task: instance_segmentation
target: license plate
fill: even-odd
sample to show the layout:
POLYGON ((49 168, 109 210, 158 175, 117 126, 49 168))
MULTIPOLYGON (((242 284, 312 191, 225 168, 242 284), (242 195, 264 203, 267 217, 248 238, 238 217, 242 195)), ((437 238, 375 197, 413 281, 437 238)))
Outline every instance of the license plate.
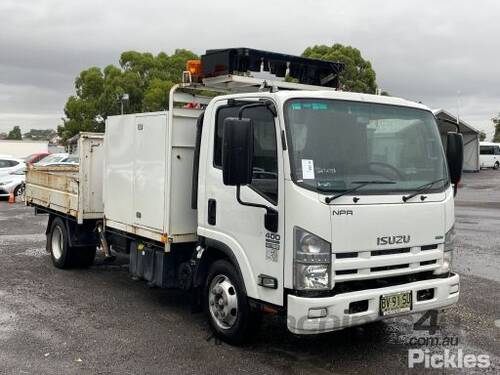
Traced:
POLYGON ((400 313, 411 311, 412 307, 412 291, 404 291, 406 292, 393 293, 395 294, 382 295, 380 298, 380 314, 383 316, 400 313))

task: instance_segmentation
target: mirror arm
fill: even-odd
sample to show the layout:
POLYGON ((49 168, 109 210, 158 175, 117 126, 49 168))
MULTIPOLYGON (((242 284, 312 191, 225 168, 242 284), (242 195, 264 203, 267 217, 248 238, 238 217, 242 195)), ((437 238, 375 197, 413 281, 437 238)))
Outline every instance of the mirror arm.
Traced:
POLYGON ((278 211, 270 207, 260 204, 245 202, 242 201, 240 195, 240 185, 236 185, 237 191, 237 200, 241 205, 259 208, 263 208, 267 211, 264 217, 264 228, 274 233, 278 232, 278 211))
POLYGON ((275 211, 273 209, 265 205, 255 203, 245 202, 241 200, 240 191, 240 185, 237 185, 236 188, 236 194, 238 203, 242 204, 241 205, 253 207, 266 209, 267 212, 275 211))
POLYGON ((251 108, 258 107, 266 107, 273 115, 275 117, 277 116, 277 112, 275 107, 273 103, 269 100, 260 100, 260 101, 252 103, 247 104, 240 107, 238 115, 238 117, 241 121, 244 110, 251 108))
POLYGON ((451 124, 455 126, 456 126, 457 130, 457 133, 461 133, 460 131, 459 124, 451 120, 443 118, 437 117, 438 120, 441 121, 451 124))

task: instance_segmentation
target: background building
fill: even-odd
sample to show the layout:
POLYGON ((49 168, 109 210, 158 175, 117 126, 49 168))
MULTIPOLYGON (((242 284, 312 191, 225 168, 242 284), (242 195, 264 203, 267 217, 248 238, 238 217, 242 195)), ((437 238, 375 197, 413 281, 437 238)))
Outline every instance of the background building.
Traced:
MULTIPOLYGON (((478 172, 480 169, 479 150, 480 132, 464 121, 460 119, 459 124, 460 131, 463 135, 464 147, 464 159, 463 170, 469 172, 478 172)), ((440 120, 439 119, 445 119, 457 123, 457 117, 442 109, 436 109, 432 111, 438 120, 438 124, 443 144, 446 148, 446 136, 448 132, 452 132, 457 130, 455 125, 451 124, 448 122, 440 120)))

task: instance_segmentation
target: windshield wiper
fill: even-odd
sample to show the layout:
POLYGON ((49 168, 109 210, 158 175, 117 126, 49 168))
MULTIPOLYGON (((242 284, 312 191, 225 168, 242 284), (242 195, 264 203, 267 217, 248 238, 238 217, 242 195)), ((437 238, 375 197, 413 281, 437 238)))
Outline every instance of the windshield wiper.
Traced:
POLYGON ((348 189, 340 193, 330 197, 326 197, 325 202, 328 204, 332 201, 337 198, 348 194, 352 192, 354 192, 363 187, 372 184, 394 184, 397 182, 393 181, 380 181, 376 180, 372 181, 354 181, 351 183, 356 184, 360 184, 354 188, 348 189))
POLYGON ((415 192, 411 194, 402 197, 402 201, 406 202, 410 199, 422 193, 424 193, 434 185, 439 182, 447 180, 447 178, 441 178, 436 180, 435 180, 417 187, 415 192))

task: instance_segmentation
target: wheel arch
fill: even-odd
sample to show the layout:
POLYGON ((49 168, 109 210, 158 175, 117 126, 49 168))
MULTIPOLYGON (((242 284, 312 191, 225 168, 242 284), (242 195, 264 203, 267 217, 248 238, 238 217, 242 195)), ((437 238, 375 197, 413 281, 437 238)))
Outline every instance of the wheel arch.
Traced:
MULTIPOLYGON (((57 218, 61 220, 65 228, 69 243, 69 246, 74 247, 97 246, 100 242, 98 237, 95 232, 97 221, 95 220, 87 220, 82 224, 78 224, 75 220, 63 215, 58 215, 50 212, 45 235, 46 233, 47 239, 51 231, 54 220, 57 218)), ((47 251, 48 249, 48 243, 47 245, 47 251)))
POLYGON ((202 287, 211 264, 217 260, 221 259, 225 259, 231 263, 235 268, 237 273, 241 280, 245 295, 249 297, 255 297, 255 290, 252 290, 251 277, 247 277, 251 274, 248 265, 238 261, 236 254, 228 245, 220 241, 212 239, 204 238, 205 248, 202 255, 194 276, 194 287, 202 287))
POLYGON ((25 182, 22 182, 17 185, 15 187, 13 191, 14 195, 16 195, 17 190, 21 188, 22 188, 22 187, 24 183, 25 182))

